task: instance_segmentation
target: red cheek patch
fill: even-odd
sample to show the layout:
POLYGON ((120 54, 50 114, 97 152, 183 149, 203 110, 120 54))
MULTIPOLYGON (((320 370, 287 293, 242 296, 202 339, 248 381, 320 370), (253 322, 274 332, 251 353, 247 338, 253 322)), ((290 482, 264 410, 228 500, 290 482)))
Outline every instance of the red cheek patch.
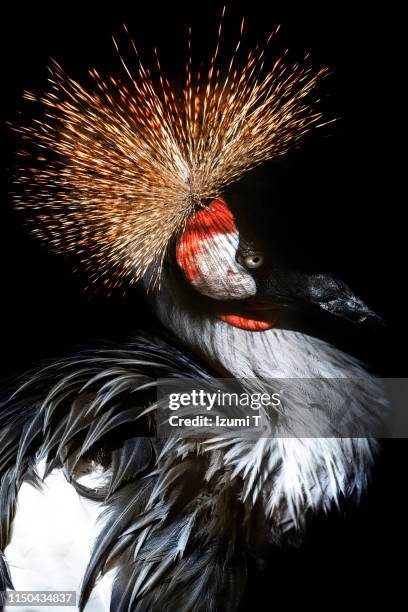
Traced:
POLYGON ((184 230, 177 243, 176 250, 176 258, 179 266, 181 267, 189 281, 193 283, 199 279, 200 273, 196 262, 197 258, 202 252, 202 242, 218 235, 233 233, 237 231, 232 213, 229 209, 227 204, 223 198, 220 197, 213 200, 207 208, 197 211, 188 221, 184 230))

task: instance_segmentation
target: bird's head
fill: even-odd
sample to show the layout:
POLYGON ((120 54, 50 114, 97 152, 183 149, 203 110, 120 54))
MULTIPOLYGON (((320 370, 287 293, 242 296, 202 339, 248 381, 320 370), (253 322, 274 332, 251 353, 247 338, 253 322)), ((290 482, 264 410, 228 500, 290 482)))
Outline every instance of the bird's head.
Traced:
POLYGON ((273 226, 270 213, 273 208, 273 190, 264 169, 255 169, 243 183, 224 196, 217 197, 190 217, 176 243, 176 260, 186 292, 196 294, 195 308, 206 309, 220 321, 246 331, 260 332, 283 325, 292 317, 307 315, 318 317, 334 316, 356 324, 374 323, 379 321, 377 315, 340 279, 325 271, 305 271, 304 266, 288 265, 274 243, 279 241, 278 228, 273 226), (254 187, 252 197, 250 186, 254 187), (266 204, 269 210, 262 209, 266 204), (267 204, 268 196, 272 201, 267 204))
POLYGON ((190 65, 182 95, 177 96, 158 66, 161 87, 139 63, 130 86, 112 78, 104 80, 97 71, 91 71, 95 86, 88 91, 66 75, 58 64, 52 65, 52 88, 38 99, 46 111, 46 119, 18 130, 42 152, 35 158, 39 168, 33 168, 30 155, 28 168, 22 167, 19 182, 23 187, 22 195, 16 194, 16 207, 29 211, 34 234, 60 253, 73 253, 90 279, 89 285, 113 291, 140 282, 157 288, 159 281, 169 287, 169 300, 160 295, 165 307, 178 302, 190 318, 199 312, 204 319, 247 332, 264 332, 282 323, 288 312, 309 311, 324 312, 360 323, 375 319, 375 315, 341 280, 319 270, 312 273, 284 263, 275 252, 279 223, 271 226, 266 212, 275 210, 276 194, 267 165, 286 158, 289 151, 298 145, 311 130, 329 123, 316 107, 319 84, 327 69, 316 70, 306 57, 304 64, 287 62, 286 52, 267 68, 262 45, 247 55, 239 69, 239 56, 233 55, 226 73, 216 62, 218 46, 209 68, 207 82, 190 65), (164 261, 167 269, 161 279, 164 261))

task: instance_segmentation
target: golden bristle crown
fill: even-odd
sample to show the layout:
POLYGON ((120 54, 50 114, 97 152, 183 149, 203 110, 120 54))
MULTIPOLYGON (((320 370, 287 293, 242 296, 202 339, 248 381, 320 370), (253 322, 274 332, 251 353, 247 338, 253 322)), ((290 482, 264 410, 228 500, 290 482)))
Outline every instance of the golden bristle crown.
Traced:
POLYGON ((215 51, 206 70, 195 72, 192 67, 190 41, 184 88, 177 93, 164 75, 157 55, 153 70, 145 67, 136 52, 136 66, 132 72, 120 55, 127 76, 122 82, 112 77, 104 78, 94 69, 90 71, 93 86, 86 88, 66 76, 58 64, 52 63, 49 91, 41 96, 26 94, 27 98, 40 102, 44 110, 42 118, 30 125, 17 128, 23 138, 35 146, 36 153, 18 179, 23 188, 17 198, 17 207, 28 211, 34 233, 58 252, 75 254, 81 261, 92 283, 110 289, 140 280, 155 263, 155 283, 159 278, 163 260, 171 238, 182 230, 188 218, 195 210, 220 194, 226 186, 260 163, 283 155, 301 140, 312 127, 321 124, 321 113, 313 110, 317 81, 328 69, 314 71, 307 62, 286 65, 285 55, 275 60, 269 69, 265 68, 268 44, 251 51, 240 62, 243 21, 238 42, 224 71, 218 66, 222 31, 221 20, 215 51))

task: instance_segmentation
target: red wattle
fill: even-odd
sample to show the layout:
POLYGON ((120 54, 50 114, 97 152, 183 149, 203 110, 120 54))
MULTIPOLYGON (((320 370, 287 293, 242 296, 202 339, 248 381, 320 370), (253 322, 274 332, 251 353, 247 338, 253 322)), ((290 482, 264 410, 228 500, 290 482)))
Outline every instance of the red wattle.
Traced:
POLYGON ((248 331, 265 331, 269 329, 273 328, 277 321, 277 316, 273 315, 267 320, 261 320, 249 318, 245 317, 241 315, 231 314, 225 315, 218 315, 217 318, 235 327, 248 331))

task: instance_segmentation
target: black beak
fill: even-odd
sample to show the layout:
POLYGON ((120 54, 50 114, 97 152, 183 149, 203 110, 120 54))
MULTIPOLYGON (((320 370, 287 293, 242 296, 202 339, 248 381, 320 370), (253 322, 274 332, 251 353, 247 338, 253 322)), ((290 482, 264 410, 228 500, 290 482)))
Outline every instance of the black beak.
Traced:
POLYGON ((354 323, 362 323, 377 324, 382 323, 381 318, 364 303, 360 298, 355 295, 347 285, 330 274, 308 274, 286 269, 275 269, 271 276, 260 280, 258 295, 262 301, 266 301, 284 305, 290 308, 301 309, 320 309, 354 323))

